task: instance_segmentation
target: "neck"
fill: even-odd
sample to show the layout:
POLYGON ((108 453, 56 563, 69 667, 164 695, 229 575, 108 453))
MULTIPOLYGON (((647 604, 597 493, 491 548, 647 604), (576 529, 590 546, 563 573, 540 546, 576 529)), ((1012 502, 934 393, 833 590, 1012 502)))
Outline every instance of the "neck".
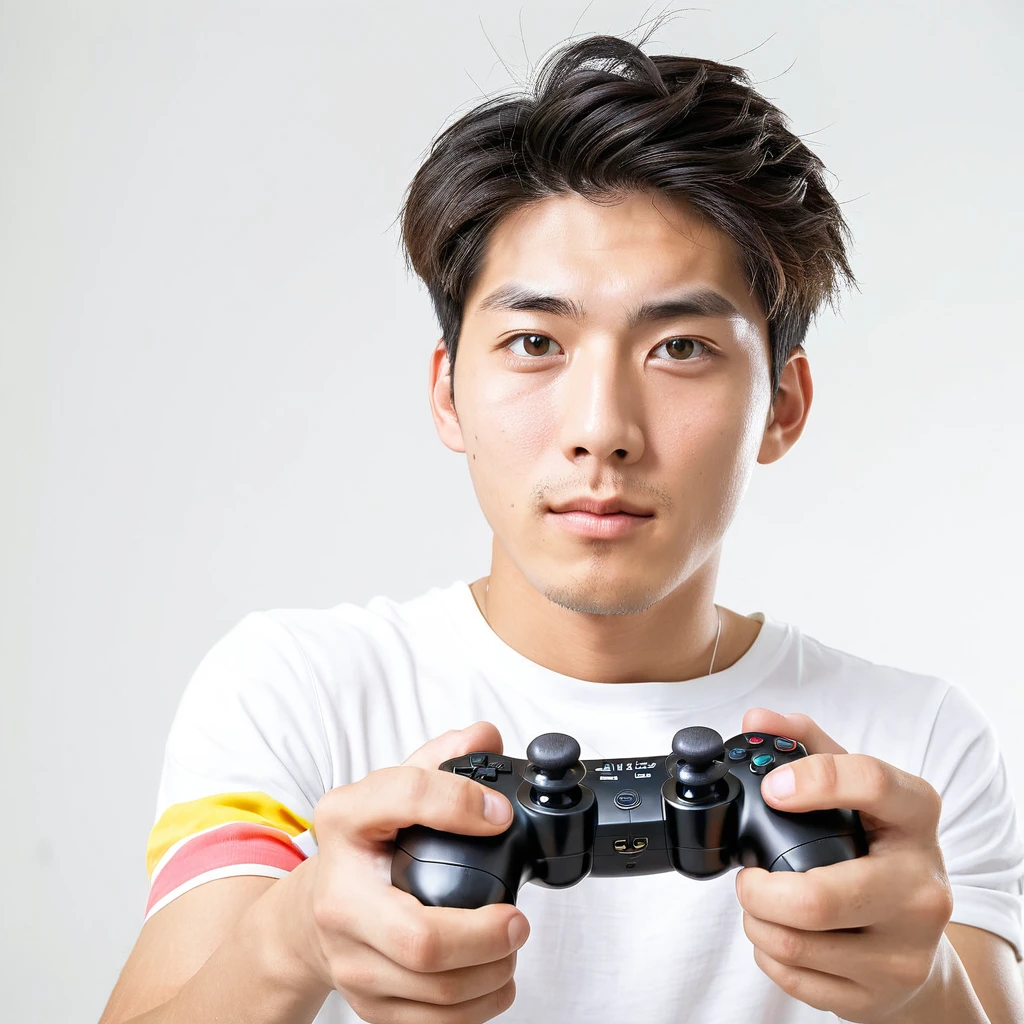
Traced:
POLYGON ((714 668, 719 671, 734 663, 749 648, 761 624, 722 608, 719 638, 719 612, 713 600, 718 566, 718 552, 671 592, 659 598, 633 594, 616 602, 608 600, 607 589, 582 587, 577 581, 570 586, 548 586, 544 593, 519 571, 495 541, 490 575, 470 585, 476 601, 492 630, 507 644, 531 661, 562 674, 599 683, 624 683, 640 681, 682 681, 707 676, 714 655, 714 668))

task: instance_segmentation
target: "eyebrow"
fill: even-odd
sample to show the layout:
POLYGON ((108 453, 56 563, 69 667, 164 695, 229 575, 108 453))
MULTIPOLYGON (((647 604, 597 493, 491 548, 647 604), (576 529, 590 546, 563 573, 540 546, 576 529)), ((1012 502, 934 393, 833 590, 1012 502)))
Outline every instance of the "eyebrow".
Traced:
MULTIPOLYGON (((745 318, 744 314, 727 298, 711 288, 698 287, 655 301, 645 300, 629 314, 627 322, 629 330, 644 325, 685 317, 745 318)), ((509 283, 499 287, 481 300, 478 307, 480 311, 505 310, 543 312, 567 318, 580 325, 585 318, 583 305, 569 298, 545 294, 518 283, 509 283)))

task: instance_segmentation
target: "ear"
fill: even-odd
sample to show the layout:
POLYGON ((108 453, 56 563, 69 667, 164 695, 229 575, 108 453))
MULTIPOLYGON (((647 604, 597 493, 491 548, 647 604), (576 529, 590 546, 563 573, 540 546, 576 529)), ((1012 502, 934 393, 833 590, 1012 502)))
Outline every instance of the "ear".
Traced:
POLYGON ((791 354, 781 376, 779 389, 771 409, 757 459, 758 463, 769 464, 781 458, 796 442, 802 434, 813 399, 813 386, 808 358, 803 348, 798 346, 791 354))
POLYGON ((429 400, 433 419, 440 439, 451 451, 460 452, 466 451, 458 418, 451 396, 451 371, 443 336, 436 345, 431 357, 429 371, 429 400))

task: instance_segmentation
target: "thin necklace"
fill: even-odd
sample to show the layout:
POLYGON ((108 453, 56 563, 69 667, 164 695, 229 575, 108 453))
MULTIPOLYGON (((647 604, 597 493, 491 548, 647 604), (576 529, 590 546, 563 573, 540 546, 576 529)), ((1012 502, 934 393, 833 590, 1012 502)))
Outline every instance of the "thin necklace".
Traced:
POLYGON ((716 605, 715 605, 718 618, 718 629, 710 666, 708 674, 709 678, 713 671, 714 664, 722 629, 722 620, 720 608, 716 605))
MULTIPOLYGON (((722 630, 722 622, 721 611, 717 603, 715 606, 718 619, 718 626, 716 638, 709 669, 708 676, 712 675, 722 630)), ((489 578, 485 585, 485 598, 484 615, 485 621, 489 622, 486 611, 486 596, 489 591, 489 578)))

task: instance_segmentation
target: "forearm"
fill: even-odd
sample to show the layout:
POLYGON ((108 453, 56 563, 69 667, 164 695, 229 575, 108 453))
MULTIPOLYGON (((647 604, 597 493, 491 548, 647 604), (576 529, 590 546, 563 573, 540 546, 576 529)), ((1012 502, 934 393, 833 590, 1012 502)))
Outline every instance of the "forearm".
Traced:
POLYGON ((948 938, 944 935, 938 948, 931 977, 911 1001, 894 1014, 885 1017, 879 1024, 990 1024, 990 1020, 974 990, 966 970, 948 938))
POLYGON ((300 1024, 310 1024, 330 990, 311 968, 309 951, 302 947, 310 930, 299 917, 309 905, 304 890, 308 877, 308 861, 269 887, 243 914, 236 926, 195 975, 167 1002, 123 1024, 300 1024))

